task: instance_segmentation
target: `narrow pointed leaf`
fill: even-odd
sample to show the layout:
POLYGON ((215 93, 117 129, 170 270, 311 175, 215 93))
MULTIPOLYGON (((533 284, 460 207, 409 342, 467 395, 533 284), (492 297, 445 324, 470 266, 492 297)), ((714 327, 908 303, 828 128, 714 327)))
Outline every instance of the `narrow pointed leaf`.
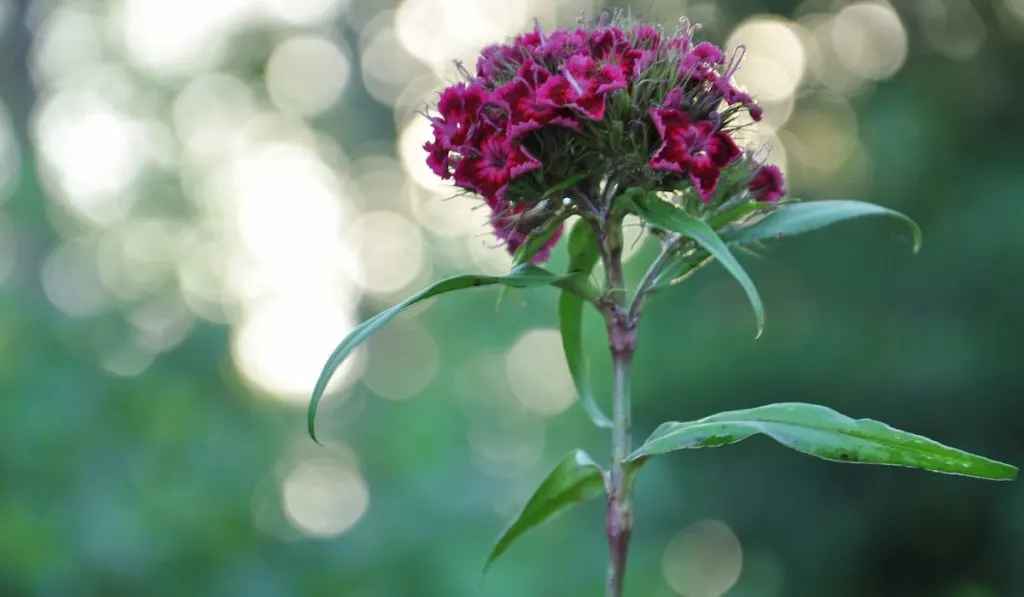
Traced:
POLYGON ((513 257, 513 269, 530 262, 536 254, 552 237, 562 226, 567 215, 564 215, 560 217, 552 218, 529 233, 524 241, 516 251, 513 257))
MULTIPOLYGON (((579 296, 562 290, 559 302, 559 321, 563 347, 570 373, 575 385, 582 406, 594 424, 601 428, 612 428, 612 422, 603 412, 598 405, 589 382, 589 365, 583 351, 582 325, 584 302, 579 296)), ((600 257, 595 235, 586 221, 578 220, 574 225, 569 236, 568 247, 570 260, 568 269, 570 273, 588 277, 600 257)))
POLYGON ((884 216, 899 219, 909 227, 913 237, 913 249, 915 253, 919 250, 922 238, 919 226, 909 217, 899 212, 870 203, 850 200, 822 200, 783 206, 750 226, 722 235, 728 244, 743 244, 801 234, 847 220, 870 216, 884 216))
POLYGON ((764 314, 763 305, 753 282, 716 232, 706 223, 689 215, 682 209, 651 194, 634 196, 633 202, 638 209, 638 215, 653 226, 691 238, 721 263, 743 288, 754 310, 757 322, 757 335, 760 336, 764 323, 764 314))
POLYGON ((717 231, 729 224, 745 219, 759 211, 764 210, 767 206, 761 203, 753 202, 746 202, 738 205, 723 213, 712 215, 706 220, 711 227, 717 231))
POLYGON ((684 280, 706 265, 711 262, 712 258, 707 251, 701 249, 692 253, 682 256, 663 271, 658 277, 653 287, 660 290, 665 287, 674 285, 684 280))
POLYGON ((520 512, 511 522, 502 533, 489 554, 484 567, 484 572, 521 536, 527 531, 549 520, 572 506, 602 496, 605 492, 602 470, 583 450, 576 450, 563 458, 544 480, 520 512))
POLYGON ((574 275, 558 276, 542 268, 532 265, 522 265, 507 276, 459 275, 444 279, 424 289, 403 301, 363 322, 341 341, 329 357, 322 370, 314 389, 308 409, 307 422, 309 435, 316 441, 315 428, 316 412, 330 379, 347 357, 364 341, 408 307, 434 296, 463 289, 497 285, 515 288, 530 288, 551 285, 572 293, 576 293, 589 298, 592 294, 586 280, 574 275))
POLYGON ((1018 473, 1015 467, 944 445, 928 438, 900 430, 870 419, 853 419, 824 406, 800 403, 780 403, 749 409, 720 413, 696 421, 666 423, 659 427, 629 459, 637 467, 647 458, 676 450, 715 447, 735 443, 756 434, 763 434, 792 449, 830 461, 910 467, 943 473, 995 480, 1013 480, 1018 473))

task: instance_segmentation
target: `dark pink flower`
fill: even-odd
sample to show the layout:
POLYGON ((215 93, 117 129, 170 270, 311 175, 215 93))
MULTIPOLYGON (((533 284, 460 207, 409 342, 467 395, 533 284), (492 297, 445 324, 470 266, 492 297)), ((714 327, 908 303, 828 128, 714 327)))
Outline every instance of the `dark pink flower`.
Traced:
POLYGON ((633 79, 635 74, 635 64, 644 57, 644 50, 634 48, 625 35, 620 29, 611 27, 595 30, 590 39, 590 55, 599 66, 614 65, 619 67, 625 80, 629 81, 633 79))
POLYGON ((428 152, 427 163, 433 172, 443 179, 447 179, 451 178, 451 166, 453 165, 450 156, 450 149, 440 142, 434 141, 429 141, 424 144, 423 148, 428 152))
POLYGON ((519 140, 529 133, 550 124, 554 124, 578 130, 578 122, 571 112, 553 107, 549 102, 543 102, 537 93, 537 88, 553 76, 544 68, 529 60, 520 69, 517 77, 508 83, 496 89, 494 95, 499 104, 503 106, 507 113, 508 130, 507 135, 509 139, 519 140))
POLYGON ((569 58, 566 64, 566 73, 578 85, 588 93, 603 95, 613 91, 625 88, 626 82, 620 66, 612 64, 600 64, 593 58, 584 54, 576 54, 569 58))
POLYGON ((621 68, 611 64, 600 66, 589 55, 577 54, 569 58, 562 75, 553 76, 537 89, 537 97, 540 102, 557 108, 570 107, 575 109, 592 120, 602 120, 605 108, 605 95, 609 92, 624 88, 626 84, 621 68))
MULTIPOLYGON (((519 247, 533 228, 575 209, 606 209, 610 206, 540 201, 550 190, 571 181, 580 193, 594 185, 629 182, 676 192, 684 181, 706 203, 715 196, 723 169, 742 158, 730 134, 737 125, 733 117, 743 107, 758 121, 762 111, 748 94, 735 86, 732 79, 743 58, 740 49, 727 60, 717 45, 693 41, 696 27, 686 22, 671 35, 652 25, 630 24, 628 19, 601 19, 588 26, 544 32, 537 27, 502 44, 485 47, 476 63, 476 76, 461 70, 468 80, 445 89, 430 120, 434 137, 424 145, 427 165, 441 178, 454 180, 455 185, 477 193, 493 211, 492 225, 511 251, 519 247), (652 156, 646 140, 656 133, 661 141, 652 156), (607 171, 579 171, 603 163, 612 164, 607 171), (647 162, 647 168, 635 168, 635 164, 647 162)), ((776 201, 784 192, 780 172, 764 168, 751 175, 749 190, 759 201, 776 201)), ((537 255, 544 260, 550 246, 537 255)))
POLYGON ((476 68, 477 76, 486 81, 493 80, 499 73, 511 70, 514 71, 523 60, 522 52, 514 47, 496 44, 484 47, 477 61, 476 68))
POLYGON ((654 109, 649 113, 663 142, 649 162, 650 169, 675 172, 688 175, 700 197, 706 202, 710 201, 720 176, 720 170, 740 157, 740 151, 728 134, 718 130, 711 121, 691 122, 687 114, 675 109, 654 109))
POLYGON ((743 105, 748 111, 754 121, 760 121, 763 116, 763 110, 753 99, 749 94, 738 89, 734 86, 731 77, 725 75, 717 77, 714 81, 714 88, 721 94, 723 101, 730 105, 739 104, 743 105))
POLYGON ((524 78, 518 77, 494 91, 496 98, 504 105, 508 112, 508 127, 507 136, 511 139, 520 139, 528 133, 541 128, 554 117, 556 110, 550 105, 539 103, 535 90, 524 78))
POLYGON ((700 81, 713 81, 718 78, 715 68, 724 62, 724 55, 718 47, 708 42, 701 42, 686 55, 680 68, 680 73, 683 78, 700 81))
POLYGON ((538 98, 548 105, 559 108, 568 107, 574 108, 585 116, 593 120, 601 120, 604 114, 605 106, 605 97, 588 93, 565 76, 558 75, 553 77, 538 89, 538 98))
POLYGON ((667 93, 661 107, 663 109, 684 109, 686 102, 686 96, 684 90, 680 87, 675 87, 667 93))
POLYGON ((544 37, 539 28, 536 28, 532 31, 521 34, 516 37, 513 42, 514 46, 527 50, 535 50, 541 46, 544 41, 544 37))
POLYGON ((509 182, 522 174, 541 167, 541 163, 516 143, 508 139, 502 131, 489 129, 473 142, 473 150, 459 159, 455 167, 454 175, 456 185, 479 193, 490 203, 503 200, 509 182))
POLYGON ((535 55, 542 60, 550 62, 562 62, 585 45, 587 40, 587 32, 581 29, 571 32, 560 29, 549 34, 541 45, 535 50, 535 55))
POLYGON ((512 141, 506 142, 508 155, 508 160, 506 163, 509 170, 509 178, 513 180, 526 173, 542 167, 542 163, 538 160, 519 144, 512 141))
POLYGON ((688 36, 672 37, 666 45, 668 49, 683 55, 687 54, 691 48, 691 40, 688 36))
POLYGON ((703 62, 714 65, 720 64, 724 62, 724 55, 718 47, 709 42, 701 42, 689 52, 687 59, 696 62, 703 62))
POLYGON ((634 79, 638 78, 643 71, 654 63, 658 56, 658 52, 655 50, 641 49, 633 65, 633 77, 634 79))
POLYGON ((479 120, 480 112, 490 99, 491 95, 486 89, 477 85, 463 83, 459 83, 445 89, 442 93, 438 103, 437 110, 441 116, 430 118, 438 142, 450 148, 465 144, 479 120))
POLYGON ((516 74, 516 76, 525 80, 531 87, 535 88, 544 83, 547 79, 551 77, 551 72, 533 60, 526 60, 520 67, 516 74))
POLYGON ((784 184, 784 178, 780 169, 774 165, 764 165, 759 168, 749 182, 747 188, 757 201, 768 202, 776 202, 786 195, 786 190, 784 184))
POLYGON ((591 56, 599 60, 613 53, 616 49, 629 44, 624 33, 621 29, 614 27, 602 27, 592 31, 589 37, 589 47, 591 56))
POLYGON ((650 50, 656 50, 661 46, 662 40, 662 33, 654 26, 641 24, 634 27, 631 33, 634 39, 634 46, 641 49, 650 50))

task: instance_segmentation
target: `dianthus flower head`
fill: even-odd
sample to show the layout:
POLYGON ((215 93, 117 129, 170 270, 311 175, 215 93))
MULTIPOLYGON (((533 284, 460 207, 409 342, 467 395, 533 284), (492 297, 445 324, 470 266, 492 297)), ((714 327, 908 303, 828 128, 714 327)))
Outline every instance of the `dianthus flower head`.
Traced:
MULTIPOLYGON (((496 235, 514 252, 530 232, 553 219, 607 213, 616 198, 615 189, 638 187, 651 191, 683 192, 709 207, 735 197, 734 192, 765 202, 777 201, 785 192, 780 170, 754 163, 752 153, 742 151, 734 137, 742 118, 759 121, 763 112, 750 95, 735 85, 733 77, 742 58, 742 49, 729 56, 712 43, 694 40, 695 27, 685 24, 670 34, 653 25, 623 21, 608 25, 604 19, 597 23, 543 33, 539 26, 505 43, 483 48, 472 73, 462 68, 465 79, 442 91, 430 120, 434 136, 425 146, 428 164, 437 175, 481 196, 491 212, 496 235), (736 171, 744 174, 743 184, 719 188, 724 173, 734 180, 736 171)), ((556 232, 534 259, 545 259, 560 233, 556 232)))

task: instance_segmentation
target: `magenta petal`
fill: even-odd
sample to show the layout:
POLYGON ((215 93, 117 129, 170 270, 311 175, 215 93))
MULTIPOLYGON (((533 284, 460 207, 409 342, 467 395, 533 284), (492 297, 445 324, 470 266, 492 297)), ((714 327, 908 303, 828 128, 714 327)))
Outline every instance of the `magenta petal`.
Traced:
POLYGON ((649 161, 648 165, 652 170, 673 171, 671 172, 683 173, 686 171, 688 156, 686 149, 676 137, 669 137, 662 144, 649 161))
POLYGON ((541 84, 551 77, 551 73, 549 71, 532 60, 528 60, 523 63, 516 75, 525 80, 530 86, 535 87, 541 84))
POLYGON ((509 179, 512 180, 528 172, 541 168, 542 164, 524 148, 520 146, 510 148, 509 159, 507 163, 509 170, 509 179))
POLYGON ((573 90, 568 80, 564 76, 556 75, 550 78, 536 90, 536 99, 539 104, 555 107, 562 107, 571 103, 573 90))
POLYGON ((577 109, 584 115, 593 120, 598 121, 602 119, 605 111, 606 103, 604 96, 587 95, 579 98, 571 105, 577 109))
POLYGON ((542 127, 554 114, 554 109, 549 106, 538 104, 534 91, 529 85, 525 79, 517 78, 496 89, 495 95, 507 111, 508 138, 519 139, 529 133, 542 127))
POLYGON ((656 57, 656 53, 651 50, 638 50, 638 55, 633 63, 632 76, 633 78, 637 78, 647 68, 652 65, 656 57))
POLYGON ((590 37, 590 47, 592 55, 600 59, 604 59, 610 54, 617 43, 623 37, 622 30, 610 27, 594 30, 590 37))
POLYGON ((730 135, 724 132, 719 132, 709 140, 708 154, 716 166, 720 168, 728 165, 740 157, 741 153, 730 135))
POLYGON ((534 93, 525 79, 518 77, 499 87, 494 91, 494 95, 497 101, 508 110, 509 113, 515 113, 519 108, 519 106, 529 99, 534 93))
POLYGON ((580 130, 580 121, 571 115, 555 116, 550 120, 550 124, 552 124, 565 127, 577 132, 580 130))
POLYGON ((688 155, 688 147, 685 141, 686 133, 692 129, 688 115, 680 110, 655 108, 650 111, 650 115, 662 141, 661 145, 649 161, 649 167, 655 170, 664 170, 683 173, 688 155))
POLYGON ((477 61, 476 69, 478 77, 490 81, 503 69, 514 68, 522 58, 521 53, 515 48, 504 45, 491 45, 486 47, 481 51, 481 55, 477 61))
POLYGON ((622 68, 616 65, 609 64, 602 67, 596 77, 596 88, 594 92, 598 94, 605 94, 617 90, 626 88, 627 81, 622 68))
POLYGON ((668 171, 682 173, 683 169, 677 161, 668 158, 659 150, 648 163, 648 167, 653 170, 668 171))
POLYGON ((520 140, 532 132, 543 128, 543 124, 536 120, 526 120, 528 121, 516 122, 508 126, 508 138, 511 140, 520 140))
POLYGON ((754 196, 756 200, 766 202, 773 202, 777 201, 786 194, 783 175, 780 169, 774 165, 766 165, 758 169, 748 184, 748 190, 754 196))
POLYGON ((442 143, 428 142, 422 147, 428 152, 427 163, 432 171, 443 179, 451 178, 449 151, 442 143))
POLYGON ((559 29, 552 32, 541 46, 536 51, 536 55, 545 61, 562 62, 572 53, 585 44, 587 38, 586 33, 579 30, 571 33, 565 30, 559 29))
POLYGON ((690 179, 701 198, 706 203, 710 202, 720 176, 720 170, 711 160, 708 156, 692 157, 689 162, 688 172, 690 179))
POLYGON ((477 85, 468 85, 464 83, 459 83, 444 90, 438 102, 437 110, 446 120, 454 117, 473 116, 489 99, 489 91, 477 85))
POLYGON ((635 39, 635 45, 651 50, 658 48, 661 43, 661 33, 655 26, 639 24, 632 31, 633 38, 635 39))
POLYGON ((715 45, 709 42, 701 42, 691 50, 690 55, 697 60, 713 64, 721 64, 724 60, 724 56, 720 49, 715 45))
POLYGON ((515 46, 531 50, 540 47, 543 41, 543 37, 540 31, 535 30, 533 31, 521 34, 515 38, 514 43, 515 46))
POLYGON ((567 59, 565 67, 566 71, 578 80, 583 79, 589 79, 592 75, 595 69, 595 60, 590 56, 583 53, 576 53, 567 59))
POLYGON ((691 123, 688 114, 675 109, 654 108, 649 113, 656 128, 663 142, 676 131, 690 126, 691 123))

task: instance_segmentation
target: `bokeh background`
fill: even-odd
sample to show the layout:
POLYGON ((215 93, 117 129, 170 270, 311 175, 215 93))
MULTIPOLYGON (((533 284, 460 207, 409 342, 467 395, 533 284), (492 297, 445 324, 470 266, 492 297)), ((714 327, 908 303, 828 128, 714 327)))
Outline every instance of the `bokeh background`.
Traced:
MULTIPOLYGON (((560 353, 553 290, 507 294, 484 290, 443 297, 413 310, 371 340, 336 381, 318 419, 326 448, 311 443, 303 426, 305 400, 327 352, 357 322, 434 279, 457 271, 504 272, 511 261, 487 236, 483 213, 430 176, 420 151, 429 127, 415 112, 458 75, 450 60, 472 61, 479 47, 540 23, 567 26, 601 6, 589 0, 4 0, 0 13, 0 596, 426 596, 601 595, 605 560, 601 503, 587 504, 522 539, 481 583, 480 568, 492 540, 556 459, 577 445, 604 459, 608 437, 590 426, 578 405, 560 353)), ((797 197, 859 197, 907 212, 925 231, 924 250, 912 257, 905 233, 895 223, 864 221, 788 241, 747 262, 767 302, 768 332, 755 343, 752 316, 737 285, 713 266, 653 303, 642 329, 634 398, 638 437, 659 423, 780 400, 816 401, 857 416, 877 418, 1001 460, 1024 463, 1022 408, 1024 225, 1024 0, 906 0, 888 2, 646 0, 620 5, 671 28, 683 14, 704 25, 701 36, 748 51, 740 81, 761 98, 768 114, 750 141, 770 144, 797 197)), ((763 438, 727 448, 675 455, 649 465, 639 480, 637 526, 627 588, 635 597, 1007 597, 1024 595, 1024 483, 998 484, 904 470, 834 465, 791 453, 763 438)), ((598 387, 606 397, 608 365, 596 317, 587 328, 598 387)), ((630 263, 634 276, 654 249, 637 236, 630 263)))

